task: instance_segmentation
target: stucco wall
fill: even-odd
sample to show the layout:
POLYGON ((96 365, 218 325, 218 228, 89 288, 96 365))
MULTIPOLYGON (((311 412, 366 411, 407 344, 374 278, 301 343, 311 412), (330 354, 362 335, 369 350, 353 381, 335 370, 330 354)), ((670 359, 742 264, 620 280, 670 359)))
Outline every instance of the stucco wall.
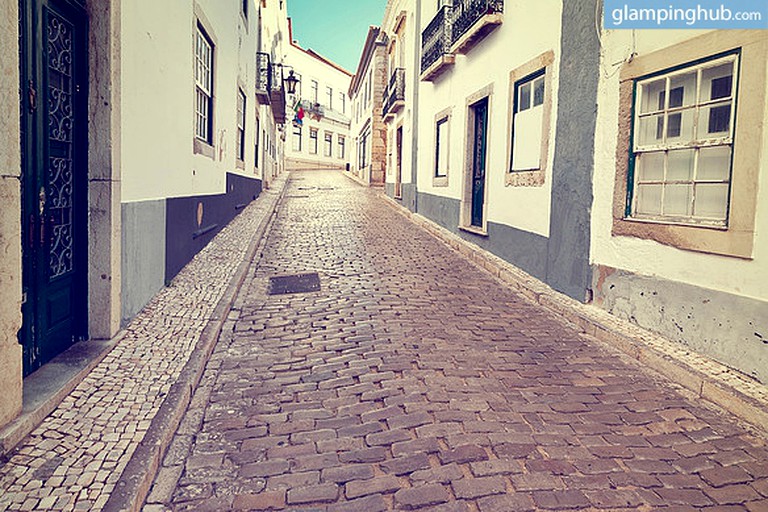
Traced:
POLYGON ((764 383, 768 383, 768 302, 722 292, 651 276, 645 276, 621 270, 600 267, 595 271, 596 303, 611 313, 642 326, 689 347, 698 352, 707 354, 730 366, 738 369, 764 383))
POLYGON ((18 32, 18 0, 0 0, 0 97, 5 98, 6 111, 0 118, 0 206, 0 293, 0 390, 0 428, 20 412, 22 403, 22 352, 16 334, 21 327, 21 274, 20 177, 19 86, 18 32))
POLYGON ((198 0, 194 2, 147 2, 126 4, 122 13, 122 81, 123 85, 122 158, 123 175, 122 192, 123 202, 224 192, 227 172, 254 176, 255 121, 257 102, 255 96, 255 61, 258 11, 252 3, 247 20, 240 13, 240 3, 211 0, 198 0), (193 153, 195 113, 194 40, 198 19, 214 44, 213 121, 213 157, 193 153), (237 112, 237 89, 241 87, 246 96, 245 157, 243 170, 236 163, 237 112))
POLYGON ((563 2, 559 97, 557 103, 555 146, 552 182, 552 198, 546 280, 553 288, 578 300, 586 300, 591 278, 589 262, 590 240, 590 209, 592 205, 593 153, 588 149, 594 147, 599 54, 599 42, 593 26, 597 0, 579 2, 563 2))
MULTIPOLYGON (((488 154, 486 176, 487 197, 486 204, 488 221, 506 225, 548 237, 550 228, 550 201, 552 180, 550 164, 542 187, 514 187, 505 185, 505 175, 508 168, 508 154, 510 94, 510 72, 545 52, 554 51, 554 63, 550 68, 552 72, 553 113, 549 129, 550 137, 548 161, 552 162, 554 155, 557 102, 562 100, 559 90, 561 2, 540 2, 529 4, 505 2, 504 22, 464 56, 458 56, 455 64, 433 82, 420 82, 419 99, 419 169, 417 181, 418 191, 461 200, 465 185, 468 123, 466 99, 485 87, 492 86, 489 111, 488 154), (448 187, 433 186, 435 134, 435 115, 450 110, 448 187)), ((423 29, 434 17, 436 3, 422 1, 421 24, 423 29)))
MULTIPOLYGON (((594 204, 592 211, 592 263, 597 270, 593 280, 596 303, 615 313, 741 370, 768 383, 768 345, 765 340, 768 297, 768 234, 760 227, 768 224, 768 203, 766 196, 768 173, 768 130, 764 130, 762 144, 748 150, 762 155, 757 183, 753 184, 758 193, 756 214, 753 259, 736 258, 686 250, 640 238, 612 235, 617 140, 618 136, 619 92, 618 63, 625 61, 634 52, 638 58, 659 50, 665 51, 682 42, 708 34, 704 31, 638 31, 634 35, 628 31, 604 31, 602 36, 605 55, 602 60, 599 88, 598 122, 595 143, 594 204)), ((755 121, 746 130, 768 126, 768 112, 754 112, 755 121)), ((743 127, 737 124, 737 138, 743 127)), ((750 88, 750 95, 758 92, 750 88)))
POLYGON ((166 219, 165 200, 160 199, 140 202, 122 203, 122 322, 125 323, 146 305, 149 301, 165 284, 165 233, 166 219))

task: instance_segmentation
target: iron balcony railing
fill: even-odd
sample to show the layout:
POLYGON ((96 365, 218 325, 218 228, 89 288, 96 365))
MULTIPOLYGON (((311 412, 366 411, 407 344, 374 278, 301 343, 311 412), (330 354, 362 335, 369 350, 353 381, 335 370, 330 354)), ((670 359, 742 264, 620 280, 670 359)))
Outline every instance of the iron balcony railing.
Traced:
POLYGON ((437 12, 435 16, 432 20, 422 32, 422 41, 421 72, 426 71, 429 67, 440 59, 443 55, 448 54, 451 42, 450 17, 451 5, 443 5, 437 12))
POLYGON ((398 102, 404 102, 405 98, 405 68, 396 68, 391 75, 384 104, 383 113, 386 115, 394 111, 395 107, 398 102))
POLYGON ((256 94, 262 98, 266 97, 270 94, 272 86, 272 68, 270 60, 270 55, 259 51, 256 55, 256 67, 257 71, 256 80, 256 94))
POLYGON ((499 14, 503 13, 503 0, 453 0, 453 7, 451 13, 450 28, 451 26, 451 39, 450 44, 452 45, 475 25, 483 16, 491 14, 499 14))
POLYGON ((282 124, 285 123, 286 110, 286 98, 283 79, 283 64, 271 63, 270 81, 270 100, 273 116, 278 124, 282 124))

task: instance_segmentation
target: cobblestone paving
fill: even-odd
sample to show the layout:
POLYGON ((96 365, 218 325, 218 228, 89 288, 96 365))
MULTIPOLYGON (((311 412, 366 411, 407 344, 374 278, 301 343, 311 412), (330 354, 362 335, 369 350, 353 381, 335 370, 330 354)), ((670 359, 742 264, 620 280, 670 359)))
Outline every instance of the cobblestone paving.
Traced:
POLYGON ((243 287, 203 379, 154 484, 145 512, 236 509, 245 510, 379 511, 388 510, 480 511, 572 510, 768 510, 768 452, 765 439, 749 433, 732 419, 687 398, 676 388, 519 297, 405 220, 373 193, 331 173, 295 173, 260 263, 252 267, 250 282, 243 287), (323 285, 320 292, 267 296, 268 277, 318 271, 323 285))
POLYGON ((187 361, 204 327, 246 253, 247 243, 243 243, 243 233, 252 232, 267 212, 267 200, 253 203, 215 238, 177 277, 169 287, 163 289, 127 327, 125 337, 41 425, 22 442, 15 453, 0 469, 0 510, 101 510, 138 443, 142 440, 166 394, 187 361))

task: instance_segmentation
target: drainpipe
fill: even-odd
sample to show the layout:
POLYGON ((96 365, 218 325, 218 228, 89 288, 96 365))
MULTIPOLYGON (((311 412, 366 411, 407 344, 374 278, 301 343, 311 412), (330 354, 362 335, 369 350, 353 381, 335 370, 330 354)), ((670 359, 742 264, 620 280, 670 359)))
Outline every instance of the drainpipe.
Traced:
MULTIPOLYGON (((415 0, 415 17, 414 21, 415 41, 415 47, 413 67, 414 72, 413 76, 412 87, 413 92, 412 115, 412 140, 418 139, 418 128, 419 112, 418 105, 420 77, 421 29, 421 0, 415 0)), ((413 212, 418 212, 418 195, 417 176, 418 152, 412 148, 411 153, 412 160, 411 179, 414 186, 413 212)))

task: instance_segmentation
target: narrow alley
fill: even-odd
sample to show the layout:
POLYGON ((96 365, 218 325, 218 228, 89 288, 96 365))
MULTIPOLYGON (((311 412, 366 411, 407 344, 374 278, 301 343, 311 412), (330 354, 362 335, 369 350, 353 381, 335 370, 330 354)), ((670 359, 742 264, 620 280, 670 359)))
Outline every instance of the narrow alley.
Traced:
POLYGON ((732 417, 690 397, 679 388, 513 292, 398 213, 376 191, 361 187, 337 172, 293 172, 273 225, 236 299, 199 387, 166 455, 143 510, 147 512, 215 510, 314 510, 343 511, 423 510, 462 511, 591 510, 768 510, 768 449, 765 438, 746 429, 732 417), (272 277, 317 273, 319 284, 310 277, 269 284, 272 277), (279 293, 282 286, 309 285, 304 293, 279 293))

